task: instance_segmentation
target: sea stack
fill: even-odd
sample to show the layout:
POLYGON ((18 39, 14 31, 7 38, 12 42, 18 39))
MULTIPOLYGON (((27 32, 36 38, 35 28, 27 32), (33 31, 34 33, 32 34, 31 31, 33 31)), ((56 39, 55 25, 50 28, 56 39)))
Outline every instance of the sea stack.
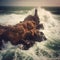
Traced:
POLYGON ((37 9, 35 9, 35 12, 34 16, 30 15, 25 18, 24 21, 21 22, 15 25, 11 26, 4 26, 0 25, 0 33, 1 31, 0 36, 0 49, 2 49, 3 43, 2 41, 3 39, 6 44, 9 40, 10 41, 12 45, 16 45, 21 44, 23 45, 23 49, 26 50, 27 50, 35 44, 35 42, 40 42, 46 40, 46 38, 43 32, 40 31, 40 29, 45 28, 42 26, 44 25, 40 23, 40 21, 37 11, 38 13, 37 9))

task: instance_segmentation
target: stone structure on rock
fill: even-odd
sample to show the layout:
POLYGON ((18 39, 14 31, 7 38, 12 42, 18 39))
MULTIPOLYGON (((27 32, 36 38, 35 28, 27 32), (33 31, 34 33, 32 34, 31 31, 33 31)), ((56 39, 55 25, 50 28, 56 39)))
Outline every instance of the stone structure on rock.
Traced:
POLYGON ((23 49, 27 50, 28 49, 34 45, 36 41, 39 42, 44 41, 42 40, 46 40, 46 38, 43 32, 38 31, 42 28, 44 29, 43 24, 41 24, 37 13, 37 9, 35 9, 35 15, 34 16, 30 15, 25 18, 24 21, 17 24, 13 26, 4 26, 0 25, 0 51, 2 49, 3 43, 2 41, 3 39, 6 44, 9 40, 12 44, 12 45, 16 45, 21 44, 23 45, 23 49))

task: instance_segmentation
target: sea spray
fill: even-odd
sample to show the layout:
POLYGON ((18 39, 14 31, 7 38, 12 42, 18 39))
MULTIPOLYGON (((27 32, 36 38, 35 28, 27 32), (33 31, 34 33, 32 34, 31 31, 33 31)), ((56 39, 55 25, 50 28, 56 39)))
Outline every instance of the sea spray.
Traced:
MULTIPOLYGON (((52 58, 59 57, 60 53, 60 48, 59 50, 60 46, 60 43, 59 45, 60 39, 60 26, 59 28, 60 23, 58 22, 60 22, 58 18, 55 18, 58 16, 55 16, 50 12, 46 10, 41 8, 37 8, 38 12, 38 15, 40 19, 40 23, 43 23, 44 29, 45 30, 41 30, 39 31, 43 31, 47 39, 47 41, 37 42, 36 41, 35 45, 28 50, 22 50, 18 47, 20 46, 12 46, 8 41, 8 44, 6 44, 7 47, 1 51, 0 50, 1 55, 0 53, 1 60, 9 60, 7 59, 14 60, 50 60, 50 58, 52 58)), ((34 9, 31 10, 27 12, 29 13, 23 15, 23 14, 18 15, 20 14, 12 14, 14 13, 7 15, 0 15, 0 23, 3 25, 14 25, 20 22, 21 21, 23 21, 25 17, 31 14, 32 15, 34 15, 34 9)))

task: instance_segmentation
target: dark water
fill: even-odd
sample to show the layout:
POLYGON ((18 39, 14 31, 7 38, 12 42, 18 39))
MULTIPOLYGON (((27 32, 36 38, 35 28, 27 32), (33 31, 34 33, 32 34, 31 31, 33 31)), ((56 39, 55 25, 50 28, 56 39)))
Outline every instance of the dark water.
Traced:
MULTIPOLYGON (((20 13, 18 12, 22 10, 25 11, 24 13, 28 13, 26 12, 32 9, 36 7, 18 7, 14 6, 16 7, 10 6, 0 6, 0 14, 7 14, 16 13, 17 10, 18 14, 17 12, 18 15, 20 13), (14 13, 14 11, 15 11, 15 12, 14 13)), ((60 7, 41 7, 49 11, 54 14, 60 15, 60 7)))
POLYGON ((41 7, 47 10, 52 12, 54 14, 60 15, 60 7, 41 7))
MULTIPOLYGON (((9 14, 13 13, 19 14, 19 11, 25 11, 22 13, 27 13, 27 11, 32 9, 34 7, 18 7, 6 6, 0 6, 0 14, 9 14), (16 13, 16 12, 17 12, 18 13, 16 13)), ((20 14, 21 14, 21 13, 20 12, 20 14)))

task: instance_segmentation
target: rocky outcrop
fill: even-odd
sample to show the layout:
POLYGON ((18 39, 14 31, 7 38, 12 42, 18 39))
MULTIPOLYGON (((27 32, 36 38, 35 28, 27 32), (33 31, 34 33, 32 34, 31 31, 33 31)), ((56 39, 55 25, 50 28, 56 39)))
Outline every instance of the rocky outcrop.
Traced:
POLYGON ((35 11, 35 15, 34 16, 30 15, 25 18, 24 21, 17 24, 13 26, 4 26, 0 25, 0 49, 1 49, 3 44, 2 41, 3 39, 6 44, 9 40, 13 45, 23 44, 21 45, 23 45, 23 49, 27 49, 26 50, 33 46, 36 41, 39 42, 44 41, 42 40, 46 40, 46 38, 43 32, 38 31, 42 28, 44 29, 43 24, 40 24, 40 22, 39 18, 37 14, 37 8, 35 11))

